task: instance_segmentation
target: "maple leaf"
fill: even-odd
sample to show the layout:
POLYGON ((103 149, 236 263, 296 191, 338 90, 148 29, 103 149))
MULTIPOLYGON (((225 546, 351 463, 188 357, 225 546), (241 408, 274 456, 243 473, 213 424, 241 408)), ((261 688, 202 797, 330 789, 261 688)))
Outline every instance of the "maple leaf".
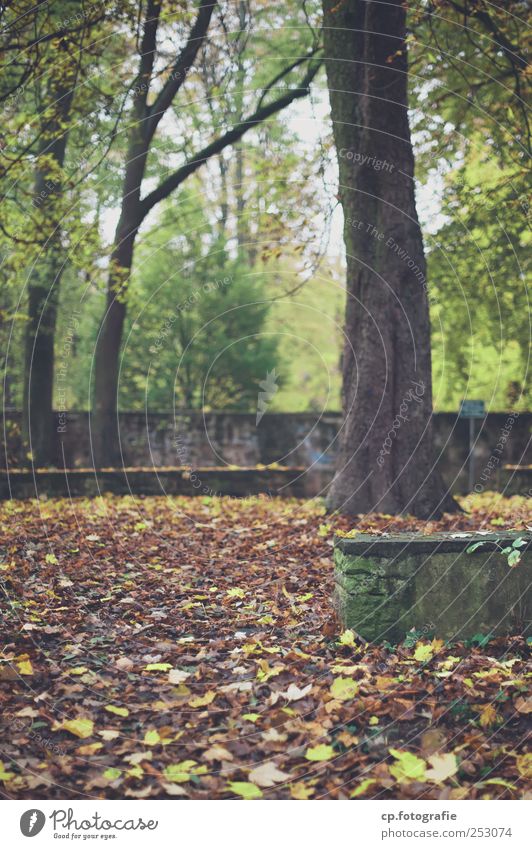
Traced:
POLYGON ((306 784, 303 782, 296 782, 290 786, 290 794, 293 799, 298 800, 306 800, 310 798, 314 793, 314 788, 310 784, 306 784))
POLYGON ((334 680, 330 688, 331 695, 336 699, 343 701, 352 699, 358 691, 359 687, 358 683, 352 678, 337 677, 334 680))
POLYGON ((165 768, 163 773, 166 779, 171 783, 178 783, 190 780, 191 770, 197 766, 197 762, 193 760, 187 760, 182 762, 171 764, 165 768))
POLYGON ((188 701, 189 706, 193 708, 203 707, 208 705, 212 703, 216 697, 216 691, 209 690, 202 696, 194 697, 188 701))
POLYGON ((288 781, 291 777, 290 775, 279 770, 274 761, 269 761, 253 769, 249 774, 250 781, 261 787, 271 787, 276 785, 276 784, 288 781))
POLYGON ((397 760, 390 768, 390 773, 395 777, 398 782, 423 781, 425 778, 426 762, 412 753, 407 751, 401 751, 390 747, 389 752, 397 760))
POLYGON ((452 753, 443 754, 441 755, 435 754, 428 756, 428 761, 431 766, 426 772, 426 779, 439 783, 456 774, 458 770, 458 762, 456 756, 452 753))
POLYGON ((493 705, 490 703, 483 706, 479 706, 481 711, 479 720, 481 727, 489 727, 497 721, 498 717, 496 710, 493 705))
POLYGON ((338 640, 341 645, 352 646, 356 646, 356 640, 354 630, 348 629, 343 631, 338 640))
POLYGON ((420 662, 426 662, 433 657, 433 648, 431 644, 418 643, 415 650, 414 655, 414 659, 420 662))
POLYGON ((310 692, 312 688, 312 684, 309 684, 304 687, 300 689, 296 684, 292 683, 288 687, 286 691, 280 692, 280 695, 286 699, 290 702, 299 700, 303 698, 310 692))

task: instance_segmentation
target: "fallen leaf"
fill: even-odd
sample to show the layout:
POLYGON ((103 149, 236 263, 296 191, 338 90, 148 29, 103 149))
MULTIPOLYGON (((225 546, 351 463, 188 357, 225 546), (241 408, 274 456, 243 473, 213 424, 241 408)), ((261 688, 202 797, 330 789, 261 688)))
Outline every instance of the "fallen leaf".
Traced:
POLYGON ((359 687, 358 683, 352 678, 337 677, 334 680, 330 688, 331 695, 336 699, 343 701, 352 699, 357 694, 359 687))
POLYGON ((57 726, 58 729, 62 729, 69 732, 75 736, 83 739, 92 736, 94 729, 94 722, 90 718, 84 717, 80 717, 76 719, 65 720, 57 726))
POLYGON ((457 756, 451 753, 441 755, 435 754, 429 756, 428 760, 431 768, 426 771, 426 778, 431 781, 442 782, 456 774, 458 770, 457 756))
POLYGON ((249 782, 233 781, 227 785, 228 790, 240 796, 244 799, 249 800, 261 798, 263 794, 259 787, 254 784, 249 782))
POLYGON ((308 748, 305 754, 305 758, 310 761, 314 761, 319 762, 329 760, 334 757, 334 750, 332 746, 324 744, 320 744, 314 747, 308 748))
POLYGON ((390 772, 396 779, 400 783, 412 781, 423 781, 425 778, 425 772, 426 766, 425 761, 408 751, 401 751, 390 747, 389 752, 397 761, 390 768, 390 772))
POLYGON ((290 775, 279 770, 275 763, 273 761, 269 761, 253 769, 249 774, 249 779, 255 784, 261 787, 272 787, 279 783, 287 782, 291 777, 290 775))
POLYGON ((113 714, 123 717, 129 716, 129 710, 126 708, 113 705, 106 705, 105 710, 113 714))

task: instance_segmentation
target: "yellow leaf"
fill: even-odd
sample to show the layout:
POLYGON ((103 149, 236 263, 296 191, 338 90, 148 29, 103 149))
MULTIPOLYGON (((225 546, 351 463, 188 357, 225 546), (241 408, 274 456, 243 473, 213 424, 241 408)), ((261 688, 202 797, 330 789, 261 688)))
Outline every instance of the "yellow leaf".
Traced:
POLYGON ((532 751, 516 757, 516 766, 519 773, 523 778, 532 780, 532 751))
POLYGON ((152 746, 156 745, 161 742, 161 738, 157 730, 154 729, 146 732, 144 737, 144 741, 143 741, 145 745, 152 746))
POLYGON ((209 690, 202 696, 193 698, 188 701, 189 707, 196 708, 206 706, 212 703, 216 697, 216 691, 209 690))
POLYGON ((11 779, 15 777, 15 773, 7 771, 2 761, 0 761, 0 780, 3 781, 8 781, 11 779))
POLYGON ((298 782, 290 786, 290 793, 292 798, 296 800, 307 800, 314 794, 314 790, 311 786, 307 785, 303 782, 298 782))
POLYGON ((172 783, 179 783, 190 779, 191 772, 197 764, 197 762, 193 760, 187 760, 182 762, 171 764, 165 768, 163 774, 168 781, 172 783))
POLYGON ((342 701, 352 699, 358 691, 359 685, 351 678, 338 677, 334 679, 330 689, 331 694, 334 698, 342 701))
POLYGON ((329 760, 334 757, 334 750, 332 746, 324 744, 321 744, 307 749, 305 756, 307 760, 319 762, 329 760))
POLYGON ((76 749, 76 753, 83 756, 89 756, 94 754, 98 751, 103 748, 103 743, 98 742, 90 744, 82 745, 76 749))
POLYGON ((416 645, 416 649, 414 653, 414 659, 420 662, 425 662, 431 659, 433 654, 432 644, 427 644, 419 643, 416 645))
POLYGON ((228 783, 228 789, 232 792, 248 800, 261 798, 263 794, 259 787, 250 782, 242 782, 234 781, 228 783))
POLYGON ((118 707, 114 705, 105 705, 105 710, 111 713, 119 716, 126 717, 129 715, 129 709, 122 707, 118 707))
POLYGON ((84 717, 70 720, 66 720, 61 723, 59 727, 82 739, 89 737, 93 734, 94 724, 92 720, 84 717))
POLYGON ((24 660, 17 663, 18 669, 21 675, 33 675, 33 668, 30 660, 24 660))
POLYGON ((351 646, 355 645, 355 635, 353 631, 349 629, 344 630, 339 639, 339 643, 343 645, 351 646))
POLYGON ((359 796, 364 794, 370 787, 376 783, 376 779, 366 778, 354 789, 350 795, 350 798, 356 798, 359 796))
POLYGON ((390 747, 389 752, 395 758, 397 762, 390 767, 390 772, 396 779, 400 783, 412 781, 423 781, 425 777, 425 770, 426 766, 425 761, 408 751, 400 751, 390 747))
POLYGON ((278 664, 271 668, 266 660, 263 659, 259 661, 259 669, 256 676, 257 680, 264 682, 268 681, 272 677, 279 675, 286 668, 282 665, 278 664))
POLYGON ((480 717, 480 725, 483 727, 488 727, 494 724, 498 718, 496 710, 492 704, 487 704, 482 707, 480 717))
POLYGON ((73 675, 82 675, 89 671, 87 667, 83 666, 78 666, 80 667, 75 667, 68 670, 68 674, 73 675))
POLYGON ((122 770, 115 768, 111 767, 103 772, 103 777, 110 781, 114 781, 122 776, 122 770))

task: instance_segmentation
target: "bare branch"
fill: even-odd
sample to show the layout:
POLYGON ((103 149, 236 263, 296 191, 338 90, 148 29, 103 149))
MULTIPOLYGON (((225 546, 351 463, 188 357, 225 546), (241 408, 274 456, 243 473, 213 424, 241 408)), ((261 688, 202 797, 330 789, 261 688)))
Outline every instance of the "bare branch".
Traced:
POLYGON ((250 116, 237 123, 233 128, 212 142, 196 154, 194 158, 179 168, 160 183, 158 187, 145 197, 140 203, 142 220, 156 204, 167 197, 187 178, 211 157, 219 153, 225 148, 239 141, 248 130, 266 120, 274 114, 280 111, 297 99, 307 96, 310 85, 321 64, 321 60, 312 65, 298 87, 291 89, 276 100, 258 109, 250 116))
POLYGON ((161 119, 185 80, 187 73, 194 61, 207 33, 214 8, 217 4, 217 0, 201 0, 196 20, 184 47, 174 63, 169 77, 149 111, 149 118, 145 126, 145 135, 148 140, 152 138, 161 119))

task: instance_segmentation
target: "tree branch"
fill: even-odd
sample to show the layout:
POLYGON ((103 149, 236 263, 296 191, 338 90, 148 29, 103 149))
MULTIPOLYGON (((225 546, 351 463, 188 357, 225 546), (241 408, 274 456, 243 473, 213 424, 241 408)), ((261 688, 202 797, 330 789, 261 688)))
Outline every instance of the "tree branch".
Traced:
POLYGON ((157 33, 161 8, 159 0, 148 0, 142 38, 140 48, 140 57, 139 68, 135 83, 135 90, 133 101, 133 108, 138 121, 142 121, 146 117, 147 111, 146 106, 154 63, 157 43, 157 33))
POLYGON ((186 163, 171 174, 140 202, 141 221, 155 205, 167 197, 187 178, 211 157, 219 153, 225 148, 239 141, 248 130, 264 121, 272 115, 283 109, 295 100, 304 97, 308 94, 310 85, 316 74, 321 64, 321 60, 310 67, 300 85, 269 104, 258 109, 250 116, 237 123, 232 129, 213 141, 199 152, 192 160, 186 163))
POLYGON ((213 10, 217 4, 217 0, 201 0, 196 20, 185 45, 173 65, 170 75, 149 111, 149 119, 146 123, 145 134, 147 139, 151 140, 161 119, 173 100, 180 88, 190 67, 194 61, 208 30, 213 10))

